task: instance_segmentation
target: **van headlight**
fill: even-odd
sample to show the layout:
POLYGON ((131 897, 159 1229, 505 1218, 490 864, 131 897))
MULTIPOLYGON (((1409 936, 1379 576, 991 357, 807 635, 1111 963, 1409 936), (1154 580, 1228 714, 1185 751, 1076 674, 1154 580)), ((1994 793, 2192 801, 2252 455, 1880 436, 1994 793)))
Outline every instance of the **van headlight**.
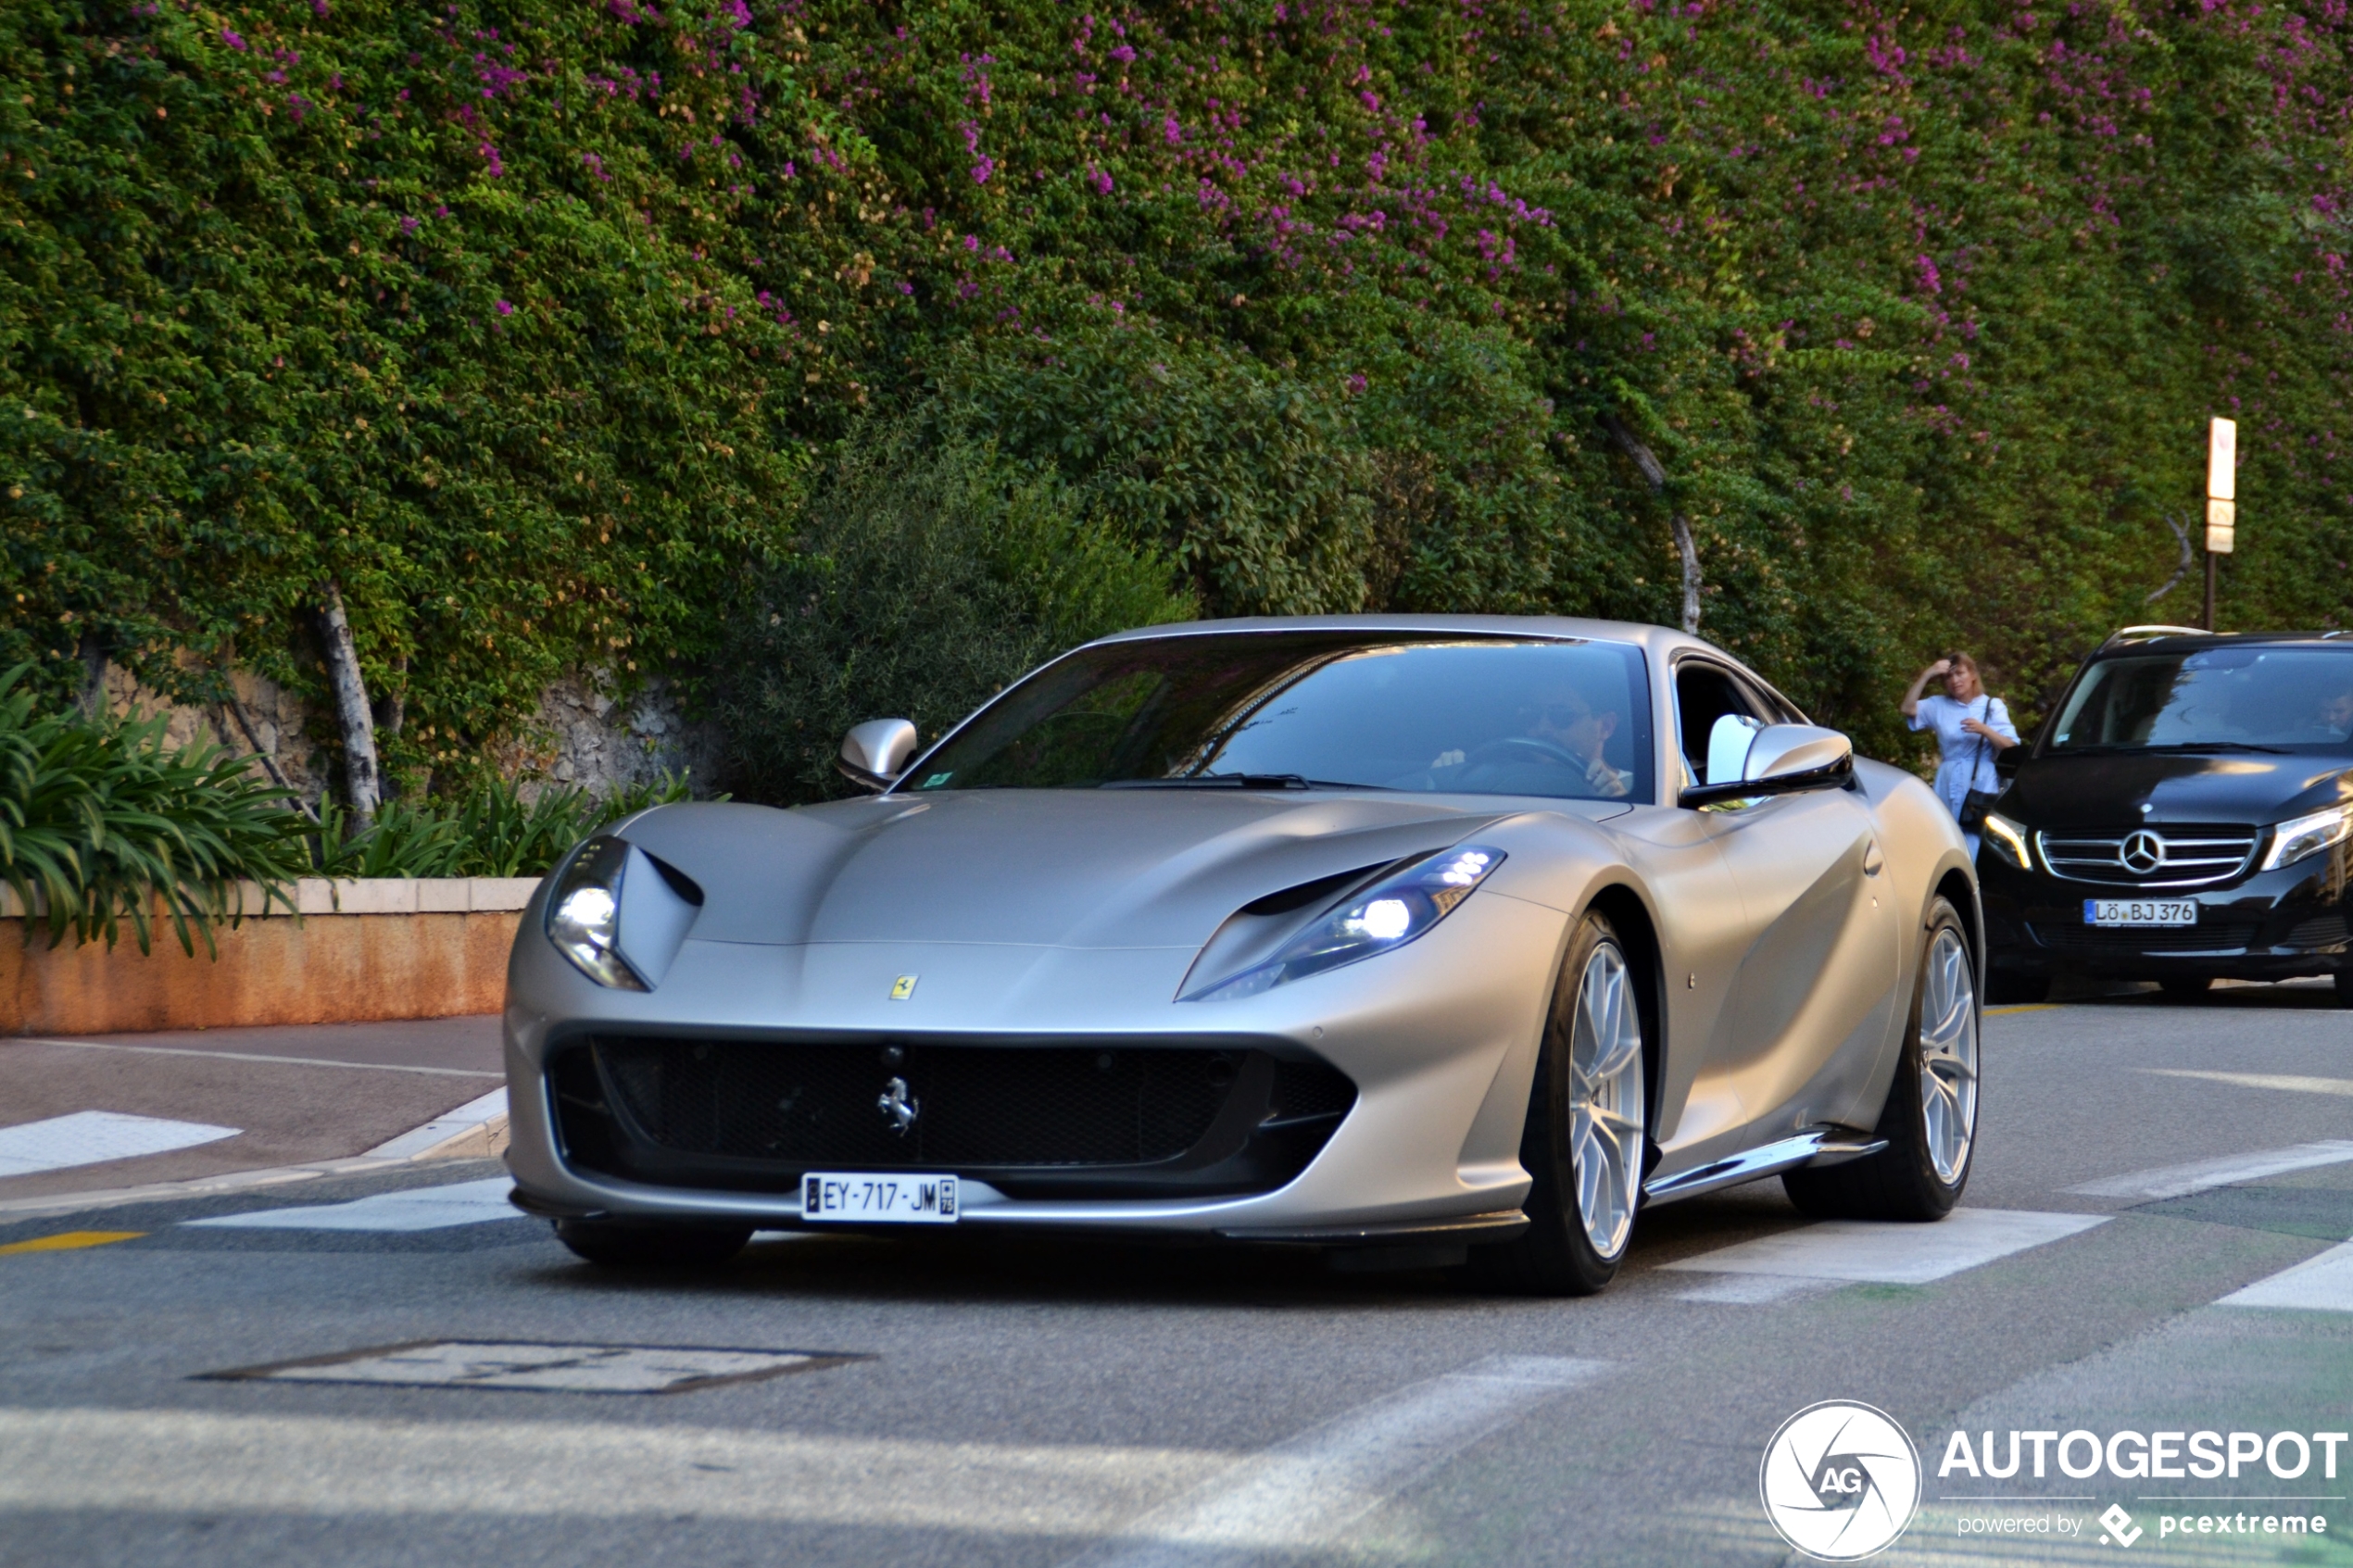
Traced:
POLYGON ((1225 1000, 1254 996, 1277 985, 1338 967, 1402 947, 1426 933, 1461 904, 1506 858, 1504 850, 1466 845, 1441 851, 1387 877, 1310 925, 1268 960, 1184 1000, 1225 1000))
POLYGON ((2031 871, 2033 867, 2025 827, 1999 814, 1988 812, 1982 820, 1982 843, 1994 850, 1998 857, 2018 869, 2031 871))
POLYGON ((2288 865, 2345 841, 2353 832, 2353 807, 2338 806, 2281 822, 2272 829, 2271 846, 2259 869, 2267 871, 2288 865))
POLYGON ((630 846, 623 840, 610 836, 591 839, 576 851, 564 868, 547 905, 546 932, 552 944, 581 971, 601 985, 613 988, 642 991, 648 988, 622 957, 619 948, 620 907, 623 874, 628 863, 630 846))

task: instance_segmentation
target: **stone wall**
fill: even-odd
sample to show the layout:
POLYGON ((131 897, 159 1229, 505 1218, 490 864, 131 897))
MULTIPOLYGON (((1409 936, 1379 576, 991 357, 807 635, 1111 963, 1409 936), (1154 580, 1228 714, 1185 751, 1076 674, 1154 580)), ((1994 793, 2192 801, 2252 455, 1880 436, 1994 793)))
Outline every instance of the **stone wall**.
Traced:
MULTIPOLYGON (((593 679, 575 676, 558 683, 543 694, 535 720, 547 737, 538 748, 517 746, 505 760, 526 777, 537 774, 558 784, 585 786, 600 795, 657 779, 666 771, 687 771, 698 793, 708 793, 714 783, 723 749, 715 725, 688 723, 667 684, 655 680, 625 703, 599 692, 593 679)), ((243 720, 225 704, 210 709, 172 704, 134 682, 122 668, 111 667, 104 684, 107 704, 116 715, 167 716, 167 737, 175 746, 208 740, 243 757, 258 751, 300 797, 314 804, 332 787, 340 789, 338 753, 310 739, 311 709, 298 696, 248 671, 237 671, 231 679, 243 720)))

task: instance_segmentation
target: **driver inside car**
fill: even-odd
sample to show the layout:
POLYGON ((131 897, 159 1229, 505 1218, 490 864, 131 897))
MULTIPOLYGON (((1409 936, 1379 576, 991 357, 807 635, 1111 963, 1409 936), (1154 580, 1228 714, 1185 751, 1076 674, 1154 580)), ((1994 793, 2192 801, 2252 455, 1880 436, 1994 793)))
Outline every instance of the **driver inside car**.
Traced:
POLYGON ((1600 798, 1621 798, 1631 793, 1632 772, 1613 768, 1604 756, 1606 745, 1619 726, 1617 711, 1595 707, 1576 688, 1564 685, 1541 695, 1519 710, 1520 733, 1485 744, 1467 755, 1456 748, 1441 754, 1430 765, 1432 775, 1460 768, 1478 771, 1491 769, 1533 767, 1573 770, 1584 782, 1584 794, 1600 798))

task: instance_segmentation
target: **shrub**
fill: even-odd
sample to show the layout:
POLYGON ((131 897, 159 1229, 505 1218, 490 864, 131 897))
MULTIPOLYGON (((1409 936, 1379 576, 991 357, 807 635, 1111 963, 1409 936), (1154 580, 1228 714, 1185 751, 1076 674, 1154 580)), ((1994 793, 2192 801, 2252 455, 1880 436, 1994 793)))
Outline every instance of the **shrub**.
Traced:
POLYGON ((27 918, 27 935, 44 923, 53 947, 67 936, 114 944, 127 918, 142 953, 150 950, 150 904, 159 902, 183 950, 193 953, 198 935, 211 950, 211 924, 231 915, 232 884, 241 878, 261 884, 267 899, 284 902, 283 887, 307 868, 303 818, 289 808, 284 793, 257 779, 244 762, 208 744, 177 749, 165 743, 166 720, 88 721, 76 713, 39 712, 21 665, 0 675, 0 876, 30 910, 45 904, 45 921, 27 918))
POLYGON ((864 719, 908 717, 928 742, 1045 656, 1112 630, 1188 618, 1194 603, 1159 558, 1085 517, 1074 494, 1053 478, 1012 468, 988 445, 937 430, 937 410, 862 430, 826 480, 807 515, 797 548, 767 563, 753 612, 732 629, 719 683, 718 711, 730 738, 732 782, 753 799, 792 803, 844 792, 833 763, 844 731, 864 719))

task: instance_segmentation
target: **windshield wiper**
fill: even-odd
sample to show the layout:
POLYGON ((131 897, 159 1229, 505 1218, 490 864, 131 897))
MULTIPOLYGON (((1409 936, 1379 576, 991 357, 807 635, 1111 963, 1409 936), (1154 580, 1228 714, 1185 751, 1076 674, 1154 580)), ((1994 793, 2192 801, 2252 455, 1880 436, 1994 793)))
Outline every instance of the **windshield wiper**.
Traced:
POLYGON ((1100 788, 1176 788, 1224 787, 1244 789, 1300 789, 1321 788, 1353 789, 1381 789, 1386 786, 1351 782, 1314 779, 1296 773, 1205 772, 1197 774, 1149 779, 1107 780, 1100 788))

